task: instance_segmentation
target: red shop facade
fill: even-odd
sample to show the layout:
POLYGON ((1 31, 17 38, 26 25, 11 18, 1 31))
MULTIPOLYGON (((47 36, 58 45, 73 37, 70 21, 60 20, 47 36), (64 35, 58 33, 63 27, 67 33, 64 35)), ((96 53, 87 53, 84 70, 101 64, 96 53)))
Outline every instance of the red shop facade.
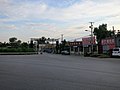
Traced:
POLYGON ((103 53, 106 53, 110 50, 114 48, 115 48, 115 39, 113 38, 108 38, 106 39, 102 39, 101 44, 103 49, 103 53))

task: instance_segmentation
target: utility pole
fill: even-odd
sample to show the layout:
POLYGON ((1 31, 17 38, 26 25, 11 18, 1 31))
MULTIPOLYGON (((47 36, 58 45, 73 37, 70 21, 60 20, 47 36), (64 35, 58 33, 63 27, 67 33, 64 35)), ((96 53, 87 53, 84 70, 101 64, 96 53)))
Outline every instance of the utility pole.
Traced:
POLYGON ((115 30, 114 26, 112 26, 113 31, 113 35, 115 38, 115 30))
POLYGON ((91 28, 91 52, 93 55, 93 23, 95 22, 90 22, 90 24, 89 28, 91 28))
POLYGON ((63 34, 61 34, 61 43, 63 40, 63 34))
POLYGON ((116 42, 117 43, 115 32, 115 29, 113 25, 112 27, 113 31, 113 35, 115 46, 116 48, 117 46, 116 42))

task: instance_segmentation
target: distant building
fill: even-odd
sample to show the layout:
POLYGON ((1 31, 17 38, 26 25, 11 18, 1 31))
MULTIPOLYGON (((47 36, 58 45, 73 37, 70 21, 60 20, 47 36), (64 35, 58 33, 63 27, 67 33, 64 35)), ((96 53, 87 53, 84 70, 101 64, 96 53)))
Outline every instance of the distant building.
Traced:
POLYGON ((104 39, 102 39, 101 44, 102 45, 103 53, 106 53, 110 50, 114 48, 116 48, 120 47, 120 33, 118 32, 116 36, 115 34, 115 36, 104 39))
POLYGON ((103 51, 103 53, 106 53, 111 49, 115 48, 116 44, 115 43, 115 38, 105 38, 107 39, 102 39, 101 43, 103 51))
POLYGON ((82 38, 83 49, 84 55, 85 53, 89 53, 96 52, 97 51, 96 42, 96 41, 95 37, 84 37, 86 38, 82 38))
POLYGON ((70 50, 70 54, 78 54, 79 55, 83 53, 83 50, 82 41, 75 41, 73 42, 69 42, 70 50))

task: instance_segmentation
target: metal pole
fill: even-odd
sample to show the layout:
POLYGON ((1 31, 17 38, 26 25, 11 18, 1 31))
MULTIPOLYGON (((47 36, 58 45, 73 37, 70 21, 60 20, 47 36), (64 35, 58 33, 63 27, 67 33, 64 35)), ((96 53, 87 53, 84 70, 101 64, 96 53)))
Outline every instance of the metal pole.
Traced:
POLYGON ((90 22, 91 25, 88 27, 91 28, 91 54, 93 54, 93 23, 95 22, 90 22))
POLYGON ((61 43, 63 40, 63 34, 61 34, 61 43))
POLYGON ((113 36, 115 44, 115 47, 117 47, 116 42, 117 42, 116 39, 115 30, 114 26, 112 26, 113 30, 113 36))

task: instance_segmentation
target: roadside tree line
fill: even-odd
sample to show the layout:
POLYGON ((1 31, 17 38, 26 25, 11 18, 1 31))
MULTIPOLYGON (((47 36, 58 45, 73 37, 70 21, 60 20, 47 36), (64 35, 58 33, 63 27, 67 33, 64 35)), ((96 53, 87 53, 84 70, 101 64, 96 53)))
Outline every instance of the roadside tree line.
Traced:
POLYGON ((9 38, 9 42, 2 42, 4 43, 0 42, 0 52, 34 52, 35 51, 34 48, 31 47, 31 42, 30 44, 27 42, 22 42, 21 40, 17 40, 17 38, 15 37, 11 37, 13 38, 9 38))

